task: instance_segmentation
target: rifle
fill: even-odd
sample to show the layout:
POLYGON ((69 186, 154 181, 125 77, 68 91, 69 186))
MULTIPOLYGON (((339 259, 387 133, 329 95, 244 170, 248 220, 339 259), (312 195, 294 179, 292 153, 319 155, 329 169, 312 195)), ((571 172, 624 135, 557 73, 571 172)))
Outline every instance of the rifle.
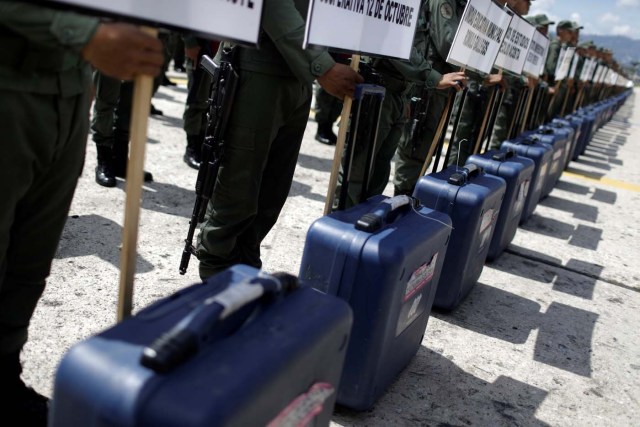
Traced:
POLYGON ((430 98, 431 94, 429 90, 424 87, 419 97, 412 97, 410 103, 410 126, 409 135, 407 135, 409 141, 411 141, 412 151, 416 150, 417 146, 423 142, 424 136, 427 130, 427 116, 430 104, 430 98))
POLYGON ((179 268, 180 274, 186 273, 191 255, 198 255, 193 243, 193 239, 197 225, 203 221, 209 201, 212 196, 220 165, 224 155, 224 137, 232 106, 239 76, 233 67, 234 48, 223 48, 221 56, 220 65, 215 64, 211 58, 205 55, 202 56, 200 66, 212 76, 211 96, 209 100, 209 110, 207 116, 207 125, 202 150, 202 160, 199 168, 195 187, 196 199, 193 210, 179 268))

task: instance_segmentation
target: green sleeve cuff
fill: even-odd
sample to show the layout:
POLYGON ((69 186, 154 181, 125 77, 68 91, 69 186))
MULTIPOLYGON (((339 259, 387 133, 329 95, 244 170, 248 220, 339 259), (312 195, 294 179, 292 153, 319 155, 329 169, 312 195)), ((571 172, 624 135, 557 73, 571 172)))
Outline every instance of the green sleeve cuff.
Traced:
POLYGON ((322 51, 316 58, 312 60, 310 64, 311 73, 315 78, 319 77, 323 75, 336 64, 334 60, 331 56, 327 51, 322 51))
POLYGON ((97 18, 88 17, 69 13, 57 13, 54 18, 51 25, 50 30, 53 36, 58 40, 60 45, 73 51, 79 53, 86 44, 91 40, 98 28, 99 22, 97 18))
POLYGON ((431 69, 427 78, 425 82, 425 85, 427 89, 435 89, 439 83, 442 79, 443 75, 434 69, 431 69))

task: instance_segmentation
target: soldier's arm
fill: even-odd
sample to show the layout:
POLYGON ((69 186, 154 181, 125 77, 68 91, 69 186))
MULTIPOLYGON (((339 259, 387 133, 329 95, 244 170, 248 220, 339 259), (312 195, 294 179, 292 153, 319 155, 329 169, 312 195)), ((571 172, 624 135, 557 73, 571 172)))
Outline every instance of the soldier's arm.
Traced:
POLYGON ((558 60, 560 49, 560 44, 553 42, 550 47, 549 50, 545 65, 545 72, 547 76, 551 79, 555 75, 555 71, 558 60))
POLYGON ((310 83, 317 78, 322 87, 333 95, 341 98, 347 95, 352 96, 355 89, 355 84, 362 81, 361 77, 347 66, 335 62, 326 49, 302 49, 305 26, 305 22, 295 6, 293 0, 265 0, 264 5, 262 27, 274 43, 295 76, 303 83, 310 83))
POLYGON ((133 25, 120 23, 101 23, 97 18, 11 1, 0 1, 0 24, 20 35, 36 45, 78 53, 88 62, 108 76, 121 79, 130 79, 139 74, 158 75, 164 62, 162 43, 156 38, 146 34, 133 25))
POLYGON ((411 55, 409 61, 401 60, 390 60, 390 62, 399 73, 407 80, 421 83, 425 85, 427 89, 434 89, 442 79, 442 74, 435 70, 427 59, 414 46, 411 51, 411 55))
POLYGON ((82 16, 77 14, 49 9, 20 2, 0 1, 0 23, 35 44, 51 48, 66 49, 79 53, 86 43, 93 37, 99 26, 99 22, 97 18, 82 16))

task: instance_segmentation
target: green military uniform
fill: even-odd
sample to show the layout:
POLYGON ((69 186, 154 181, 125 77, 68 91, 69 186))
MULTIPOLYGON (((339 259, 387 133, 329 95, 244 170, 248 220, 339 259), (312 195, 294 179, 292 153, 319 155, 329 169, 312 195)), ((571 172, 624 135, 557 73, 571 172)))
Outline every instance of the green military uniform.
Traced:
POLYGON ((29 322, 45 284, 83 164, 88 127, 89 91, 91 80, 89 69, 78 53, 98 28, 99 20, 21 3, 2 1, 0 5, 0 126, 3 132, 4 143, 0 145, 0 193, 3 197, 3 207, 0 211, 0 355, 19 352, 26 341, 29 322))
POLYGON ((205 220, 199 236, 198 255, 200 262, 200 274, 203 279, 238 262, 260 267, 260 243, 275 223, 287 197, 293 177, 299 150, 309 115, 313 80, 333 67, 335 62, 325 50, 302 50, 308 0, 267 0, 264 4, 260 45, 260 50, 238 47, 238 67, 240 78, 225 138, 225 154, 205 220))
POLYGON ((333 124, 338 118, 341 113, 343 105, 342 101, 329 93, 321 87, 316 90, 315 119, 318 125, 318 126, 316 139, 321 142, 335 145, 336 137, 332 130, 333 124))
MULTIPOLYGON (((95 91, 95 100, 93 106, 93 113, 91 121, 92 140, 96 143, 97 153, 96 182, 107 187, 112 187, 116 185, 115 176, 125 178, 128 155, 130 124, 133 92, 133 83, 129 81, 122 81, 107 76, 96 70, 93 74, 93 80, 95 91)), ((144 181, 152 181, 152 176, 149 172, 145 172, 144 181)))
MULTIPOLYGON (((183 128, 187 137, 187 147, 184 157, 184 161, 191 167, 198 168, 201 158, 201 149, 205 134, 207 117, 208 101, 210 93, 211 81, 211 76, 204 70, 200 66, 196 67, 191 58, 186 58, 188 83, 187 86, 188 93, 183 114, 183 128)), ((184 43, 186 48, 199 47, 199 57, 206 55, 211 57, 216 53, 212 51, 211 43, 203 38, 189 37, 184 37, 184 43)))
MULTIPOLYGON (((436 131, 441 116, 444 111, 447 101, 448 91, 435 90, 431 92, 425 127, 426 131, 422 141, 412 141, 406 138, 400 140, 397 151, 396 169, 394 179, 394 193, 399 194, 411 194, 418 179, 436 131)), ((428 61, 439 76, 434 73, 436 84, 441 80, 443 74, 454 72, 456 68, 445 62, 458 26, 467 0, 427 0, 427 16, 431 23, 428 38, 429 48, 428 61)))
MULTIPOLYGON (((377 142, 373 163, 368 191, 363 195, 363 199, 376 195, 382 194, 389 180, 392 160, 404 131, 407 120, 408 105, 410 101, 410 96, 415 84, 430 90, 435 89, 441 78, 441 74, 435 70, 425 56, 427 49, 428 37, 427 30, 426 1, 421 8, 416 27, 416 31, 409 61, 384 59, 374 61, 374 69, 381 74, 386 90, 378 126, 377 142)), ((362 192, 362 179, 352 179, 349 183, 349 187, 347 207, 354 205, 362 201, 360 197, 362 192)), ((366 152, 357 150, 352 167, 353 175, 361 178, 364 173, 366 152)))
POLYGON ((488 93, 487 89, 483 84, 483 79, 479 74, 471 72, 466 72, 469 78, 467 86, 467 95, 460 114, 459 124, 455 136, 450 139, 452 144, 450 157, 447 164, 457 164, 461 166, 465 164, 468 157, 473 154, 474 148, 481 129, 485 111, 489 107, 488 102, 488 93))
POLYGON ((526 85, 522 77, 509 74, 506 73, 504 77, 507 83, 508 87, 506 91, 495 121, 493 130, 489 147, 490 150, 499 149, 501 145, 508 137, 509 131, 514 123, 516 110, 519 97, 526 85))

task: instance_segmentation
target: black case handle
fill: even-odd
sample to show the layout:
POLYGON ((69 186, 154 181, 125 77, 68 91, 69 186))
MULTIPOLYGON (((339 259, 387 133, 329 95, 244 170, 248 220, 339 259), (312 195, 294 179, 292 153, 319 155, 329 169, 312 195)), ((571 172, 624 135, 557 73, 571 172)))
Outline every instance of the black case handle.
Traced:
POLYGON ((509 150, 505 152, 500 152, 496 153, 492 156, 492 160, 503 162, 514 157, 515 156, 515 152, 511 150, 509 150))
POLYGON ((410 206, 414 207, 418 204, 417 199, 404 195, 400 195, 384 200, 372 211, 364 215, 356 221, 355 228, 358 230, 372 233, 380 229, 385 223, 389 222, 390 217, 393 213, 406 206, 410 206))
POLYGON ((298 288, 299 284, 297 277, 284 273, 278 273, 271 275, 261 273, 256 277, 229 287, 223 291, 206 299, 167 332, 163 334, 148 346, 144 348, 140 363, 146 367, 160 373, 166 373, 183 363, 194 355, 209 341, 208 335, 217 324, 248 305, 267 296, 284 295, 298 288))

